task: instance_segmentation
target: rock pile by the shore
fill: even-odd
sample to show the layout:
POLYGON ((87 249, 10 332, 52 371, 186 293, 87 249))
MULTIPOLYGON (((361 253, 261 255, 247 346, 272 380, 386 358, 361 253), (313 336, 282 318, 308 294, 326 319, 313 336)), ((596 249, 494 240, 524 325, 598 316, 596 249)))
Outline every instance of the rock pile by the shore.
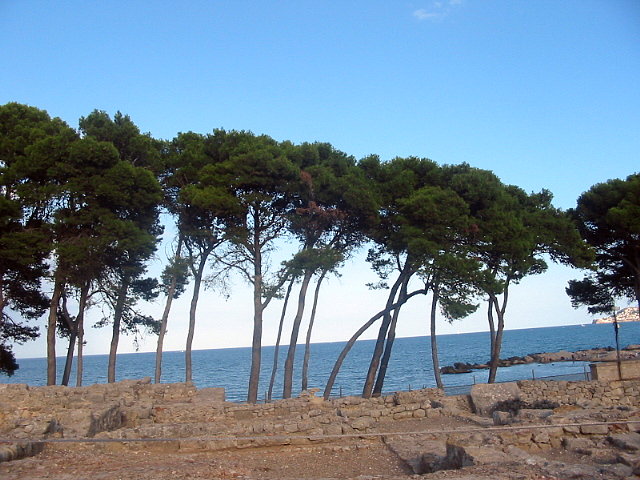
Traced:
MULTIPOLYGON (((608 347, 604 348, 597 348, 573 352, 565 351, 538 353, 533 353, 528 355, 511 357, 504 359, 499 359, 498 367, 507 367, 515 365, 537 363, 550 363, 568 361, 584 361, 588 362, 605 361, 613 361, 617 360, 617 353, 613 347, 608 347)), ((469 373, 474 370, 489 369, 489 363, 476 363, 472 364, 463 362, 456 362, 451 366, 445 366, 440 369, 441 374, 456 374, 469 373)), ((620 351, 621 360, 640 358, 640 345, 629 345, 620 351)))

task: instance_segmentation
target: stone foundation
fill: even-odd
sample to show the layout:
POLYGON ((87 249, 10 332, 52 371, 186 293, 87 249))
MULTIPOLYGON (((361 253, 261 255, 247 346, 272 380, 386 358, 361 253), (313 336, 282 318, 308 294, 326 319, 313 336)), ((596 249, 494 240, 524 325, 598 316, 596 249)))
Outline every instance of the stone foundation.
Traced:
MULTIPOLYGON (((123 439, 125 444, 108 444, 116 448, 131 448, 139 439, 152 438, 159 441, 148 445, 188 451, 315 443, 335 441, 337 437, 389 431, 385 423, 445 416, 462 416, 484 425, 485 420, 508 429, 487 434, 455 435, 448 439, 451 445, 474 445, 476 437, 481 439, 478 447, 492 441, 504 448, 513 445, 529 450, 552 448, 579 448, 579 442, 591 445, 620 431, 631 432, 640 428, 640 423, 627 423, 640 421, 640 380, 571 382, 539 381, 523 381, 506 384, 476 386, 475 393, 483 395, 483 403, 472 395, 446 397, 440 389, 424 389, 368 399, 349 397, 326 400, 315 396, 315 392, 305 392, 299 397, 266 404, 244 404, 225 402, 223 389, 196 389, 192 384, 151 384, 149 379, 75 388, 57 386, 41 387, 0 383, 0 441, 13 441, 12 447, 49 438, 67 438, 123 439), (485 418, 474 415, 473 408, 485 418)), ((10 450, 6 458, 15 458, 21 452, 10 450)), ((451 447, 462 463, 466 457, 451 447)), ((476 455, 470 449, 465 455, 476 455)))

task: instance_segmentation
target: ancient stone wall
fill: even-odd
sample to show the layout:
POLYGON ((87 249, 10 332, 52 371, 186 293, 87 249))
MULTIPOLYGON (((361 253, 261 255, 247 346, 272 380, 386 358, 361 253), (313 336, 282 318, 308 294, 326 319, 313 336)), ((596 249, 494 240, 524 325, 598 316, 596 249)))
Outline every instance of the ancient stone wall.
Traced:
MULTIPOLYGON (((367 432, 382 422, 412 418, 471 413, 471 404, 468 396, 445 397, 441 389, 427 389, 398 393, 377 398, 344 397, 325 401, 309 392, 297 398, 256 405, 225 402, 223 389, 197 389, 191 384, 153 384, 147 379, 76 388, 56 386, 46 387, 29 387, 25 385, 0 384, 0 437, 37 440, 46 436, 136 438, 152 437, 179 438, 204 436, 297 435, 336 435, 367 432)), ((580 382, 518 381, 517 407, 542 407, 552 405, 640 406, 640 380, 606 382, 602 381, 580 382)), ((492 409, 489 405, 483 415, 491 415, 492 409)), ((484 386, 487 391, 493 386, 484 386)))
POLYGON ((530 405, 535 405, 543 403, 562 405, 577 405, 588 404, 596 406, 614 406, 618 405, 635 406, 640 406, 640 380, 609 381, 598 380, 577 382, 561 381, 523 381, 517 382, 520 390, 520 400, 530 405))

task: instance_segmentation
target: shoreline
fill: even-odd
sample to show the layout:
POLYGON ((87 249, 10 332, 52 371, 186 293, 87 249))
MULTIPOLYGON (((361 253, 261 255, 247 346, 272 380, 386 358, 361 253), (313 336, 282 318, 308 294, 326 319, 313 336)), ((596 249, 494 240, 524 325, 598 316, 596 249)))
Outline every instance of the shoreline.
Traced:
MULTIPOLYGON (((604 347, 570 352, 565 350, 554 352, 534 353, 523 356, 516 356, 503 359, 499 359, 498 367, 510 367, 516 365, 522 365, 536 363, 540 363, 544 364, 558 362, 582 361, 585 362, 596 362, 617 361, 617 355, 616 349, 611 347, 604 347)), ((489 363, 480 363, 471 364, 463 362, 454 362, 453 365, 441 367, 439 372, 444 375, 472 373, 471 372, 475 370, 485 370, 489 368, 489 363)), ((636 345, 630 344, 620 350, 620 360, 626 360, 640 358, 640 345, 636 345)))

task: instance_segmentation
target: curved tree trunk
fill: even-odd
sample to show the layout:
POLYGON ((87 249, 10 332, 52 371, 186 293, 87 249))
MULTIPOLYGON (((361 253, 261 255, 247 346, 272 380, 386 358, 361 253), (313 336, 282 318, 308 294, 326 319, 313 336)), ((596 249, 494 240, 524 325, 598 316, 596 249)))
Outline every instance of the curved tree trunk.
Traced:
POLYGON ((84 335, 84 320, 89 294, 91 282, 88 282, 82 286, 79 302, 79 309, 78 316, 76 320, 77 338, 77 349, 78 347, 77 358, 76 385, 77 387, 82 386, 83 370, 83 357, 84 335))
POLYGON ((47 385, 56 385, 56 354, 55 350, 56 338, 57 310, 62 291, 62 282, 58 279, 54 279, 54 290, 50 302, 47 329, 47 385))
MULTIPOLYGON (((349 340, 341 352, 336 361, 333 368, 322 396, 325 400, 329 399, 334 384, 343 362, 349 352, 359 337, 377 320, 401 305, 400 303, 396 303, 379 312, 368 320, 349 340)), ((405 302, 415 295, 427 293, 425 289, 420 289, 406 296, 405 302)))
POLYGON ((68 386, 71 373, 77 335, 77 323, 71 319, 67 306, 67 299, 65 294, 61 296, 62 303, 61 307, 62 313, 62 317, 69 331, 69 340, 63 375, 61 381, 61 385, 68 386))
POLYGON ((185 351, 185 382, 192 382, 192 344, 195 330, 196 312, 202 280, 203 273, 206 266, 206 262, 209 255, 214 248, 210 247, 201 252, 199 264, 197 269, 192 269, 194 280, 193 293, 190 305, 189 321, 189 325, 185 351))
POLYGON ((267 397, 267 401, 271 402, 278 364, 278 359, 283 326, 291 291, 296 279, 292 279, 287 288, 278 328, 276 343, 274 349, 274 354, 273 363, 269 386, 267 397))
POLYGON ((432 289, 433 297, 432 297, 430 317, 430 334, 431 352, 434 375, 437 387, 441 389, 444 388, 441 376, 439 362, 436 329, 436 315, 437 305, 439 298, 439 291, 438 287, 434 285, 432 289))
MULTIPOLYGON (((395 338, 396 327, 401 308, 399 307, 394 310, 392 320, 389 329, 383 355, 381 359, 379 370, 372 394, 374 396, 379 396, 381 395, 388 366, 389 361, 391 357, 392 350, 395 338)), ((407 286, 409 278, 408 276, 403 283, 399 295, 399 302, 404 304, 407 293, 407 286)))
POLYGON ((314 300, 313 304, 306 336, 304 358, 303 357, 302 378, 301 389, 305 392, 308 388, 308 370, 310 358, 310 342, 315 319, 319 295, 319 291, 322 283, 327 273, 327 270, 323 270, 317 282, 314 294, 314 300))
POLYGON ((395 302, 396 295, 401 284, 404 283, 405 277, 408 273, 408 268, 409 262, 407 261, 396 281, 391 289, 387 299, 385 311, 387 311, 383 318, 383 321, 380 327, 377 339, 372 356, 363 389, 362 397, 367 398, 371 397, 375 379, 383 352, 385 341, 392 319, 391 312, 388 307, 395 302))
POLYGON ((296 314, 293 321, 292 331, 284 370, 284 375, 283 398, 290 398, 292 394, 293 374, 295 355, 300 326, 302 319, 305 307, 307 290, 311 279, 313 275, 313 271, 307 270, 304 275, 301 286, 298 299, 298 306, 296 314))
MULTIPOLYGON (((161 381, 162 366, 163 346, 164 338, 166 334, 168 319, 177 285, 177 276, 175 273, 171 280, 167 294, 165 305, 161 319, 161 323, 158 338, 156 351, 155 366, 154 383, 160 383, 161 381)), ((176 253, 174 257, 174 264, 177 264, 181 257, 182 241, 182 235, 179 235, 178 242, 176 249, 176 253)))
POLYGON ((123 279, 117 295, 116 305, 114 309, 114 317, 108 365, 108 383, 114 383, 116 376, 116 362, 118 343, 119 343, 120 327, 127 296, 129 283, 129 278, 125 277, 123 279))

